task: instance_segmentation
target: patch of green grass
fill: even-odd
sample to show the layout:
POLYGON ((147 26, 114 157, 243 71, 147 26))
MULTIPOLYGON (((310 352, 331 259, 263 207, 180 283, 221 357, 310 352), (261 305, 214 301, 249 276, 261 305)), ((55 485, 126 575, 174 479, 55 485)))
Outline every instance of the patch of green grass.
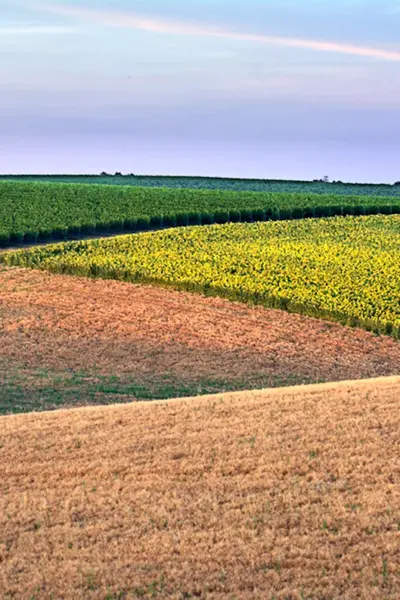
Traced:
MULTIPOLYGON (((62 372, 45 369, 30 369, 4 363, 0 363, 0 415, 23 413, 86 405, 103 405, 136 401, 146 401, 195 396, 225 392, 274 387, 279 387, 312 382, 293 376, 281 377, 261 376, 255 380, 249 377, 249 381, 240 381, 211 378, 201 378, 190 380, 178 380, 174 374, 168 373, 158 377, 138 378, 134 374, 122 376, 100 374, 96 368, 89 372, 68 369, 62 372)), ((255 441, 250 440, 249 444, 253 446, 255 441)))
POLYGON ((145 586, 138 586, 133 589, 133 593, 134 597, 141 598, 152 598, 162 596, 165 589, 165 578, 164 574, 161 574, 160 579, 156 579, 145 586))
POLYGON ((87 575, 87 581, 86 583, 87 589, 93 591, 99 589, 100 586, 97 582, 96 576, 94 572, 90 571, 87 575))

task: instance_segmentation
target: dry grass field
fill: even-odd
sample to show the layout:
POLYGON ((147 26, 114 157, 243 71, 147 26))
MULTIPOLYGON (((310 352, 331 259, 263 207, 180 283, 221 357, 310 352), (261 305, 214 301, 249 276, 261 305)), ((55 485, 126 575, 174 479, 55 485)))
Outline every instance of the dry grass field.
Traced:
POLYGON ((221 599, 394 600, 400 598, 400 376, 372 381, 305 386, 257 392, 233 393, 169 402, 139 403, 0 417, 0 596, 1 600, 188 598, 221 599))
POLYGON ((379 337, 367 332, 284 312, 157 288, 113 281, 91 280, 22 269, 6 269, 0 268, 0 414, 73 406, 192 395, 225 391, 285 386, 295 384, 377 377, 400 374, 400 343, 388 337, 379 337))

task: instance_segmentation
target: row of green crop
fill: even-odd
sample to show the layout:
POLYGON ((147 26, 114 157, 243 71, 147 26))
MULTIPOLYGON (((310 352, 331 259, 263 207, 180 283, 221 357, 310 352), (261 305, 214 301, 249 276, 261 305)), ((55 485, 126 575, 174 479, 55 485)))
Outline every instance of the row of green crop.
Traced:
POLYGON ((232 211, 221 211, 214 213, 195 213, 161 216, 134 218, 111 221, 107 223, 94 223, 87 225, 64 227, 57 227, 52 230, 46 230, 30 231, 26 233, 20 232, 9 234, 0 234, 0 247, 6 248, 11 245, 31 244, 82 238, 99 235, 106 235, 150 231, 165 228, 242 222, 252 222, 286 220, 296 220, 306 218, 315 218, 339 216, 355 216, 385 214, 400 214, 400 206, 367 206, 349 206, 315 207, 307 209, 276 209, 232 211))
POLYGON ((337 182, 327 183, 321 180, 315 181, 230 178, 208 177, 163 176, 125 175, 119 174, 111 175, 106 173, 99 175, 6 175, 0 176, 0 180, 43 182, 52 182, 117 185, 122 186, 157 187, 214 190, 223 190, 253 192, 330 194, 335 195, 400 196, 400 185, 380 184, 350 183, 337 182))
POLYGON ((19 243, 31 243, 99 234, 130 232, 167 227, 231 222, 297 219, 341 215, 400 214, 400 200, 394 197, 371 197, 301 194, 283 194, 267 193, 155 188, 133 188, 114 186, 7 182, 0 182, 0 245, 4 247, 19 243))

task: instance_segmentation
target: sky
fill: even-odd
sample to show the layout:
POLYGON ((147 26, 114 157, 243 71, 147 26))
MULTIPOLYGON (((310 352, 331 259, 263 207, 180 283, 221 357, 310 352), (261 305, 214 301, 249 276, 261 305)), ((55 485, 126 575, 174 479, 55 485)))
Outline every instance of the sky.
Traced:
POLYGON ((186 0, 0 0, 0 173, 122 173, 299 179, 312 179, 327 176, 332 180, 392 183, 400 178, 400 0, 186 0))

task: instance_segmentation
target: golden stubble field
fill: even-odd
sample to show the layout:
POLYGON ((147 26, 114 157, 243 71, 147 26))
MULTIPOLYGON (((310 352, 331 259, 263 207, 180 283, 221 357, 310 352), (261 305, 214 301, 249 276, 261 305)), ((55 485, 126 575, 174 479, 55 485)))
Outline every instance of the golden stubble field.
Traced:
POLYGON ((132 404, 0 417, 0 598, 5 599, 81 599, 148 598, 173 599, 196 598, 220 599, 395 599, 400 598, 400 376, 376 380, 219 395, 181 401, 132 404))

